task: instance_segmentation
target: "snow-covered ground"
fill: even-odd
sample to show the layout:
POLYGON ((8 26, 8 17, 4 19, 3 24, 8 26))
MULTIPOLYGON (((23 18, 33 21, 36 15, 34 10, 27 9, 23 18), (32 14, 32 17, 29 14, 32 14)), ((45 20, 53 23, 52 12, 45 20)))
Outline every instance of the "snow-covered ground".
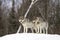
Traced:
POLYGON ((19 34, 14 34, 8 35, 1 37, 0 36, 0 40, 60 40, 60 36, 59 35, 55 35, 45 34, 40 34, 28 33, 17 33, 19 34))

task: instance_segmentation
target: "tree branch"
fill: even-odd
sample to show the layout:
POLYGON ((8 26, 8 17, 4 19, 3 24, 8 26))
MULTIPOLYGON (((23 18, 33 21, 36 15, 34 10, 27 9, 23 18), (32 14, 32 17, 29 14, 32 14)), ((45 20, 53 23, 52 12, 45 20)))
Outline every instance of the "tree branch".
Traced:
POLYGON ((33 1, 35 0, 32 0, 32 1, 29 7, 24 16, 26 18, 29 11, 32 6, 33 5, 39 0, 33 1))
POLYGON ((21 25, 20 25, 17 31, 17 33, 19 33, 21 29, 21 25))

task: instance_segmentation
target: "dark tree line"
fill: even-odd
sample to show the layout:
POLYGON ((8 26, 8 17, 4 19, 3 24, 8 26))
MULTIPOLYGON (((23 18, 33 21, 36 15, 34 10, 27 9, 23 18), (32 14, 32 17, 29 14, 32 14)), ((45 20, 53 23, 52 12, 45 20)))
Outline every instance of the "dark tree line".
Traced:
MULTIPOLYGON (((15 2, 14 4, 14 0, 12 0, 12 6, 11 11, 7 9, 3 9, 1 7, 2 3, 0 6, 0 36, 6 35, 7 34, 16 33, 18 28, 20 24, 18 20, 19 14, 15 12, 14 8, 15 2), (7 13, 6 11, 7 10, 7 13)), ((0 4, 2 2, 1 0, 0 4)))

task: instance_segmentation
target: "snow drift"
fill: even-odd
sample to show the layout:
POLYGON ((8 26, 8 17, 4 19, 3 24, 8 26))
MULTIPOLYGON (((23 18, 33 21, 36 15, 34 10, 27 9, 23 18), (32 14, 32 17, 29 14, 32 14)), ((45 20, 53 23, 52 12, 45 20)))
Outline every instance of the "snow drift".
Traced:
POLYGON ((59 35, 55 35, 45 34, 41 34, 29 33, 17 33, 17 34, 5 35, 7 36, 0 37, 0 40, 60 40, 60 36, 59 35))

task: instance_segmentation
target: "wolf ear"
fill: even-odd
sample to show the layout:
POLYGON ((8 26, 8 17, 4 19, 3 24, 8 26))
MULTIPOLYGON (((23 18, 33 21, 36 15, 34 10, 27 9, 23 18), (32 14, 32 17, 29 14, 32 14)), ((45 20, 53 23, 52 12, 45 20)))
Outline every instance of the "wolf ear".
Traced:
POLYGON ((21 22, 21 20, 18 21, 21 22))
POLYGON ((33 2, 34 0, 31 1, 33 2))

